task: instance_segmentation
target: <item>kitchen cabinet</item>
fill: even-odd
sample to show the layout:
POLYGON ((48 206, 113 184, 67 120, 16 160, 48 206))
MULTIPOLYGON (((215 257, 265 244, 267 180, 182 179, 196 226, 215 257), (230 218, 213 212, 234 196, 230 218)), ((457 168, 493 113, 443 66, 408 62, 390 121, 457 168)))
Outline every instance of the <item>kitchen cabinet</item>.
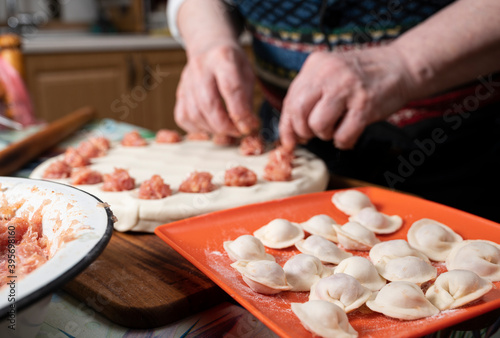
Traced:
POLYGON ((157 51, 66 53, 25 55, 26 82, 33 101, 37 118, 50 122, 82 106, 89 105, 95 107, 100 118, 111 118, 156 130, 160 128, 175 128, 173 109, 175 102, 175 92, 181 71, 185 63, 185 53, 181 48, 157 51))
MULTIPOLYGON (((42 53, 25 54, 26 82, 33 101, 36 118, 50 122, 80 107, 89 105, 95 107, 99 118, 110 118, 155 130, 162 128, 177 129, 173 116, 176 89, 186 58, 184 50, 179 47, 157 50, 106 51, 42 53)), ((257 109, 261 100, 261 93, 257 88, 254 97, 254 105, 257 109)))
MULTIPOLYGON (((170 50, 166 53, 163 51, 151 51, 135 55, 138 71, 136 85, 130 89, 129 95, 132 102, 119 102, 120 108, 125 114, 127 109, 131 115, 139 114, 133 117, 137 124, 142 125, 154 130, 161 126, 164 128, 175 129, 176 127, 173 116, 176 89, 186 60, 184 50, 170 50), (138 109, 132 107, 138 105, 138 109)), ((118 104, 116 100, 113 103, 118 104)))

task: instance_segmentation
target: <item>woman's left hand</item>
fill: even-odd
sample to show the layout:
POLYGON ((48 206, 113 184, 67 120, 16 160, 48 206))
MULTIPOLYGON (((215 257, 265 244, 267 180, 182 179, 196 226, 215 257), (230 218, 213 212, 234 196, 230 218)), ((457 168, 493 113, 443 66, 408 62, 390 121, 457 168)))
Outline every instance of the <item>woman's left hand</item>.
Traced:
POLYGON ((324 140, 332 140, 338 149, 348 149, 353 147, 367 125, 386 118, 404 105, 410 99, 409 90, 412 81, 402 56, 394 49, 389 46, 344 52, 315 52, 308 57, 299 73, 292 83, 285 98, 279 127, 281 142, 289 150, 293 149, 296 143, 306 141, 316 136, 324 140))

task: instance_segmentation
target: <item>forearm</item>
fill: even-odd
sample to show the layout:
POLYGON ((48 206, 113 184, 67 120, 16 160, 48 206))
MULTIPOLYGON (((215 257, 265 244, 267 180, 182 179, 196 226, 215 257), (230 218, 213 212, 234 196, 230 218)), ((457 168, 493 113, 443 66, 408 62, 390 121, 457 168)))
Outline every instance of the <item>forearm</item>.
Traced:
POLYGON ((189 56, 193 54, 198 54, 204 51, 208 48, 219 42, 227 43, 228 41, 237 42, 239 30, 235 22, 231 11, 222 0, 185 0, 179 9, 177 19, 178 27, 183 40, 185 44, 186 51, 189 56))
POLYGON ((401 54, 410 72, 410 85, 407 89, 409 100, 428 96, 475 79, 482 75, 500 70, 500 0, 460 0, 444 9, 413 29, 404 34, 391 45, 397 52, 401 54))

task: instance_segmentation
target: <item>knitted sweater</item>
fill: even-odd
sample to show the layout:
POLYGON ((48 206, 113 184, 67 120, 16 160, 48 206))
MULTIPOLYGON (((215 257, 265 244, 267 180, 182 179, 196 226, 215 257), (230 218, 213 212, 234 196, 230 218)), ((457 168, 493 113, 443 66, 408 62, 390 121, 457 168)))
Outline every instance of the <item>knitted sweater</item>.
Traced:
MULTIPOLYGON (((280 111, 282 102, 289 85, 301 68, 305 60, 311 52, 321 50, 344 51, 357 48, 368 48, 388 43, 448 5, 455 0, 272 0, 232 0, 230 9, 244 21, 253 38, 252 45, 256 62, 255 67, 266 99, 276 110, 280 111)), ((486 77, 429 98, 412 102, 388 118, 389 122, 400 127, 420 121, 427 118, 459 113, 465 109, 470 112, 490 103, 500 101, 500 92, 491 90, 488 86, 489 81, 486 77), (485 94, 478 98, 479 89, 485 94), (457 109, 457 104, 463 108, 457 109)), ((183 0, 170 0, 169 21, 172 31, 176 34, 175 19, 175 11, 183 0)))

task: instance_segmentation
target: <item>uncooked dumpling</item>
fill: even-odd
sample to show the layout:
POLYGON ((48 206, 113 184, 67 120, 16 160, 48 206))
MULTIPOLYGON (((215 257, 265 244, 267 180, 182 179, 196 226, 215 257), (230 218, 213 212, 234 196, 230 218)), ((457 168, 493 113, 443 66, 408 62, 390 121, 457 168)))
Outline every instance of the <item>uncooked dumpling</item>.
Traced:
POLYGON ((430 280, 435 278, 437 275, 437 269, 429 263, 418 257, 410 256, 403 257, 383 256, 375 266, 380 275, 388 281, 405 281, 412 282, 419 285, 430 280))
POLYGON ((478 275, 491 281, 500 281, 500 245, 491 241, 481 240, 466 240, 454 246, 450 252, 446 260, 446 267, 449 271, 458 269, 474 271, 478 275))
POLYGON ((371 296, 372 292, 366 288, 362 286, 358 280, 351 276, 343 273, 338 273, 322 279, 321 279, 314 284, 311 289, 309 300, 325 300, 333 303, 339 306, 347 313, 348 313, 358 308, 366 302, 371 296))
POLYGON ((277 249, 287 248, 294 245, 298 241, 304 238, 304 232, 300 226, 285 219, 278 218, 273 220, 266 225, 260 228, 254 232, 254 236, 261 240, 262 243, 267 247, 277 249))
POLYGON ((285 273, 282 267, 274 261, 262 260, 257 261, 238 261, 231 264, 231 266, 241 273, 243 279, 251 289, 258 293, 267 294, 274 294, 291 289, 291 286, 287 283, 285 273))
POLYGON ((232 241, 224 241, 223 246, 228 255, 233 261, 244 260, 248 261, 253 260, 270 260, 274 261, 276 259, 271 255, 266 253, 265 248, 261 241, 257 238, 251 235, 243 235, 232 241))
POLYGON ((428 301, 420 287, 414 283, 403 281, 396 281, 388 284, 379 291, 374 300, 367 301, 366 304, 371 310, 378 312, 390 317, 406 320, 413 320, 427 317, 435 315, 439 313, 439 310, 433 304, 428 301))
POLYGON ((284 269, 287 281, 292 287, 291 291, 310 291, 311 285, 313 284, 322 278, 332 274, 332 269, 324 266, 321 262, 320 259, 314 256, 306 254, 298 254, 293 256, 284 264, 283 269, 284 269))
POLYGON ((348 222, 342 226, 334 225, 333 226, 336 231, 339 243, 347 250, 352 250, 367 251, 371 249, 375 244, 380 243, 380 241, 371 230, 368 229, 356 222, 348 222))
POLYGON ((380 276, 377 270, 371 261, 366 258, 359 256, 352 256, 341 261, 334 271, 335 274, 340 273, 344 273, 350 275, 358 280, 363 286, 372 291, 377 291, 386 285, 386 280, 380 276))
POLYGON ((459 243, 463 240, 461 236, 454 232, 450 227, 431 219, 424 218, 413 223, 407 234, 407 238, 410 245, 423 253, 433 261, 445 261, 447 256, 455 244, 459 243))
POLYGON ((411 247, 407 241, 400 239, 395 240, 384 241, 379 243, 375 245, 371 248, 369 253, 369 257, 373 264, 377 264, 383 256, 403 257, 408 256, 413 256, 421 258, 427 262, 430 262, 426 255, 415 249, 411 247))
POLYGON ((329 302, 321 300, 313 300, 305 303, 291 303, 291 308, 294 313, 299 319, 304 327, 309 331, 319 336, 329 338, 351 338, 358 337, 357 333, 350 324, 346 313, 338 306, 329 302))
POLYGON ((300 224, 304 230, 311 234, 318 235, 323 237, 329 240, 337 243, 338 241, 336 232, 332 226, 334 224, 338 224, 329 216, 324 214, 320 214, 312 217, 308 220, 300 224))
POLYGON ((332 197, 332 203, 341 211, 346 214, 350 216, 357 214, 361 209, 368 207, 374 207, 374 206, 367 195, 357 190, 352 189, 336 192, 332 197))
POLYGON ((358 223, 377 234, 388 234, 393 233, 400 229, 403 223, 403 221, 401 217, 397 215, 387 215, 382 213, 378 211, 372 207, 368 207, 362 209, 357 213, 349 218, 349 221, 353 221, 358 223))
POLYGON ((321 236, 315 235, 311 235, 304 240, 299 241, 295 245, 300 252, 318 257, 321 261, 325 263, 338 264, 344 259, 352 256, 352 254, 342 250, 334 243, 328 240, 321 236))
POLYGON ((459 307, 478 299, 487 293, 492 289, 493 284, 488 280, 479 276, 474 272, 466 270, 453 270, 441 274, 427 291, 425 295, 432 304, 442 311, 459 307))

